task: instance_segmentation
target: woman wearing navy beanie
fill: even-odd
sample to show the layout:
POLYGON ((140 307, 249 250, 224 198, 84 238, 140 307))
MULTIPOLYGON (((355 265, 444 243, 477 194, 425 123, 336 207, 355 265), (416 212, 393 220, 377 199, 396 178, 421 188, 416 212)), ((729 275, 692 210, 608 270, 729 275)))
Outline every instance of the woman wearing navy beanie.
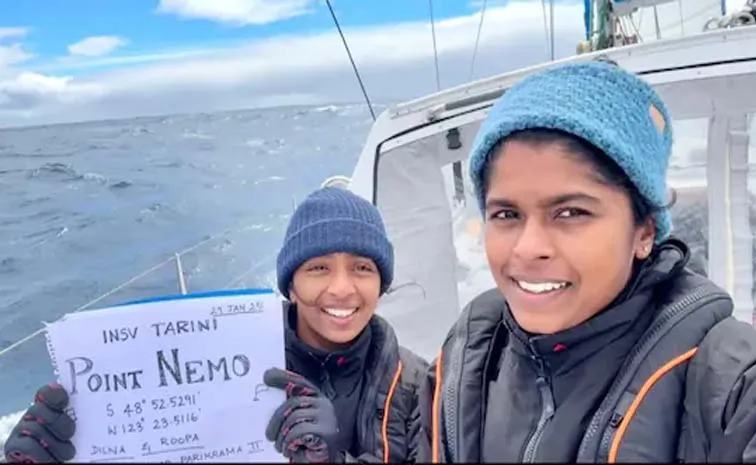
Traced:
POLYGON ((423 425, 431 451, 428 462, 625 462, 678 463, 743 462, 756 461, 756 329, 733 318, 731 297, 705 278, 688 270, 689 247, 672 237, 666 174, 672 146, 671 120, 663 102, 645 81, 611 63, 594 61, 555 66, 519 81, 500 98, 482 125, 471 152, 470 171, 485 223, 485 250, 497 288, 481 294, 468 305, 451 331, 429 373, 429 382, 423 387, 423 425))
POLYGON ((375 313, 380 297, 389 289, 393 278, 394 255, 379 212, 373 204, 345 189, 328 187, 314 192, 300 204, 291 219, 277 261, 278 288, 285 298, 287 372, 276 367, 265 373, 265 382, 270 386, 286 390, 288 398, 271 418, 266 435, 284 455, 298 462, 413 462, 418 436, 417 389, 427 370, 428 363, 399 345, 392 327, 375 313))
MULTIPOLYGON (((393 248, 387 237, 379 212, 371 203, 344 189, 323 188, 313 193, 299 205, 292 217, 277 262, 278 287, 287 300, 284 306, 285 322, 286 371, 276 367, 265 372, 264 380, 269 386, 287 391, 287 399, 270 418, 266 434, 277 450, 294 462, 387 462, 414 462, 419 438, 418 385, 427 372, 427 362, 399 345, 394 332, 387 322, 375 314, 379 299, 388 289, 393 279, 393 248)), ((69 398, 61 386, 51 385, 40 389, 33 405, 12 432, 4 447, 7 462, 33 463, 70 461, 76 453, 70 440, 76 427, 63 411, 69 398)))

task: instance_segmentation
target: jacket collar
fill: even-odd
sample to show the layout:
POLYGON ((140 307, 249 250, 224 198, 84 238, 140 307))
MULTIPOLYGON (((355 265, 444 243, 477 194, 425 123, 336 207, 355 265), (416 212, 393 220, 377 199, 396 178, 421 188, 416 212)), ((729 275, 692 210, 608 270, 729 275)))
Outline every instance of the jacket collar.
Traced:
POLYGON ((621 337, 637 325, 649 325, 653 317, 656 306, 653 304, 656 287, 675 276, 683 269, 689 258, 689 248, 682 242, 675 239, 670 239, 659 246, 649 258, 637 264, 632 277, 621 293, 604 310, 577 326, 554 334, 544 335, 530 335, 518 325, 507 305, 504 310, 504 323, 512 336, 511 341, 512 348, 518 353, 538 361, 545 361, 551 372, 565 372, 614 340, 621 337))

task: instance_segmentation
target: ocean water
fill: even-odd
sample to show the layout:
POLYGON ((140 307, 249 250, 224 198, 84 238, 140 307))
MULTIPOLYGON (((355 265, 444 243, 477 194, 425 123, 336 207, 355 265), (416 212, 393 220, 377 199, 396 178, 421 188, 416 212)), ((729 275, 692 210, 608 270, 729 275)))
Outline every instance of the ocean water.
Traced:
MULTIPOLYGON (((295 107, 224 113, 158 117, 6 130, 0 131, 0 350, 40 328, 43 321, 53 321, 155 265, 156 269, 95 303, 93 308, 144 297, 178 293, 175 265, 170 260, 175 252, 188 249, 181 257, 189 291, 272 285, 276 251, 294 204, 332 174, 350 175, 373 121, 365 106, 295 107)), ((37 387, 54 379, 42 336, 37 337, 0 357, 0 445, 24 408, 28 406, 37 387)))

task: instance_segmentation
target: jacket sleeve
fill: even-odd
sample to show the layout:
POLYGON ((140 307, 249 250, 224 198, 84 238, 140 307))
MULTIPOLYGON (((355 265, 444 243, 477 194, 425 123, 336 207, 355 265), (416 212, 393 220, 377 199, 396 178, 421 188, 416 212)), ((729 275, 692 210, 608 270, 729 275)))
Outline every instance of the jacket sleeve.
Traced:
POLYGON ((690 364, 686 381, 685 413, 687 420, 682 436, 680 456, 687 462, 756 462, 756 383, 756 330, 752 326, 729 317, 713 327, 703 340, 690 364))
MULTIPOLYGON (((422 423, 423 417, 421 416, 422 406, 422 400, 420 396, 424 389, 423 383, 419 386, 415 386, 412 394, 411 409, 411 413, 408 419, 406 445, 407 443, 407 456, 403 463, 415 464, 422 463, 428 463, 430 460, 430 437, 427 433, 422 423)), ((353 457, 346 453, 345 463, 382 463, 382 460, 370 454, 363 454, 358 457, 353 457)))
POLYGON ((432 442, 433 426, 432 422, 433 402, 433 395, 435 388, 435 366, 441 361, 435 360, 428 368, 419 385, 417 399, 416 407, 413 414, 413 441, 410 458, 415 463, 432 463, 433 456, 432 451, 432 442))
MULTIPOLYGON (((401 380, 401 395, 402 411, 406 412, 405 420, 406 424, 405 437, 401 438, 406 446, 406 456, 401 459, 403 463, 423 463, 426 451, 421 414, 424 401, 421 397, 424 387, 425 379, 428 372, 428 362, 424 359, 404 347, 400 347, 400 358, 403 364, 403 370, 401 380)), ((365 452, 356 457, 343 451, 343 463, 383 463, 383 458, 365 452)), ((392 453, 392 459, 396 459, 392 453)))
POLYGON ((430 402, 430 398, 426 395, 428 379, 429 367, 428 362, 412 352, 412 354, 405 354, 404 359, 411 360, 411 366, 406 367, 411 369, 411 373, 408 377, 408 386, 410 393, 409 409, 410 413, 407 429, 407 463, 427 463, 426 454, 429 458, 429 449, 430 445, 427 433, 423 423, 423 409, 425 404, 430 402))

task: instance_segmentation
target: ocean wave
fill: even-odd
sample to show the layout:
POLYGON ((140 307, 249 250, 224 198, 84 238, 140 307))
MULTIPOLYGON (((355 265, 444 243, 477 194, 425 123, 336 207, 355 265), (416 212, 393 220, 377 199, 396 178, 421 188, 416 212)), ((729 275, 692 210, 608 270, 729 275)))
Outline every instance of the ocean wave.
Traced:
POLYGON ((182 135, 183 138, 188 139, 213 140, 214 140, 215 136, 208 134, 187 129, 185 129, 182 135))
POLYGON ((41 159, 56 158, 67 158, 76 155, 76 152, 72 151, 61 152, 63 153, 35 152, 31 153, 17 152, 10 152, 4 153, 0 152, 0 158, 10 159, 29 158, 41 159))
POLYGON ((85 172, 81 173, 75 169, 72 165, 61 162, 47 162, 36 168, 27 171, 27 178, 47 180, 48 179, 57 179, 68 182, 83 181, 104 185, 116 189, 121 189, 132 186, 133 182, 126 180, 112 180, 106 176, 93 172, 85 172))
POLYGON ((253 185, 258 185, 272 182, 276 182, 285 180, 285 178, 281 176, 273 175, 274 176, 269 176, 265 178, 254 181, 253 185))
POLYGON ((250 148, 260 148, 264 146, 265 144, 265 140, 257 138, 245 140, 244 145, 250 148))

